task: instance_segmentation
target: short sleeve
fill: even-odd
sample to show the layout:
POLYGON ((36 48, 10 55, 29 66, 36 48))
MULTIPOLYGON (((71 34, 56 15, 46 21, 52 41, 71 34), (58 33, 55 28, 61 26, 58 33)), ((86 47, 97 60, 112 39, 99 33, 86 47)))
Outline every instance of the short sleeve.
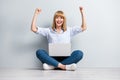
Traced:
POLYGON ((50 28, 43 28, 37 27, 38 29, 36 33, 44 36, 47 36, 49 29, 50 28))
POLYGON ((82 32, 82 28, 79 26, 75 26, 70 28, 70 32, 71 36, 74 36, 79 33, 82 32))

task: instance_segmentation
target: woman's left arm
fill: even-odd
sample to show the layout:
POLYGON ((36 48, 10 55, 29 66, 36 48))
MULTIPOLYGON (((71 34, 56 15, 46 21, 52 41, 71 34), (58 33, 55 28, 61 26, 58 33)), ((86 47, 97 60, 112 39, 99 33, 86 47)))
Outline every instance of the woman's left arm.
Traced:
POLYGON ((85 31, 87 29, 86 24, 85 17, 84 16, 83 7, 79 7, 82 19, 82 26, 81 24, 82 31, 85 31))

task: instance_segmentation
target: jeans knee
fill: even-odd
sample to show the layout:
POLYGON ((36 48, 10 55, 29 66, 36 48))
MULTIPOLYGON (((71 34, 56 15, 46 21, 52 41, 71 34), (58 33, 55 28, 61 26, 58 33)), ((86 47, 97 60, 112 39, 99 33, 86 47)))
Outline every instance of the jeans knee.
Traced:
POLYGON ((78 59, 82 59, 83 57, 83 52, 80 50, 76 50, 75 52, 74 50, 74 56, 75 54, 78 59))
POLYGON ((40 55, 42 54, 46 51, 42 49, 40 49, 36 51, 36 56, 38 57, 42 56, 40 55))

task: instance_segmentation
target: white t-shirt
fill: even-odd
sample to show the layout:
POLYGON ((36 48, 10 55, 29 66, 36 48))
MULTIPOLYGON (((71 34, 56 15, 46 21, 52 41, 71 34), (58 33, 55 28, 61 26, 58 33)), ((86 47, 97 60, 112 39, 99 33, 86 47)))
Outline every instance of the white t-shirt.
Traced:
POLYGON ((35 33, 40 34, 46 37, 47 37, 48 43, 71 43, 71 38, 75 35, 83 31, 82 30, 80 27, 81 26, 75 26, 73 27, 67 27, 67 30, 65 32, 61 31, 62 32, 58 33, 55 31, 54 32, 52 28, 43 28, 37 27, 38 29, 39 30, 35 33))

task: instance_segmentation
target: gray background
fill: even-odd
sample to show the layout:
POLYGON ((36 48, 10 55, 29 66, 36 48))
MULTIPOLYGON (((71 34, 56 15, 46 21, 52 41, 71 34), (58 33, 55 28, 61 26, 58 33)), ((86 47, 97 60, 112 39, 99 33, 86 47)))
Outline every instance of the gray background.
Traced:
POLYGON ((120 26, 120 8, 119 10, 120 4, 119 6, 120 1, 118 0, 93 0, 95 1, 87 0, 0 0, 0 68, 41 68, 41 62, 37 59, 35 54, 36 50, 40 48, 44 48, 45 50, 49 49, 47 47, 47 39, 39 35, 37 35, 30 31, 30 28, 33 15, 35 8, 39 7, 40 8, 42 9, 42 13, 38 16, 37 25, 41 27, 47 27, 51 26, 53 17, 55 11, 59 10, 63 10, 65 12, 67 19, 67 24, 68 26, 81 25, 81 16, 79 12, 79 6, 83 6, 85 9, 85 13, 87 24, 88 29, 83 33, 79 34, 72 39, 72 50, 79 49, 83 51, 84 52, 84 56, 83 60, 78 63, 79 67, 120 67, 120 35, 119 37, 120 31, 119 32, 120 26))

